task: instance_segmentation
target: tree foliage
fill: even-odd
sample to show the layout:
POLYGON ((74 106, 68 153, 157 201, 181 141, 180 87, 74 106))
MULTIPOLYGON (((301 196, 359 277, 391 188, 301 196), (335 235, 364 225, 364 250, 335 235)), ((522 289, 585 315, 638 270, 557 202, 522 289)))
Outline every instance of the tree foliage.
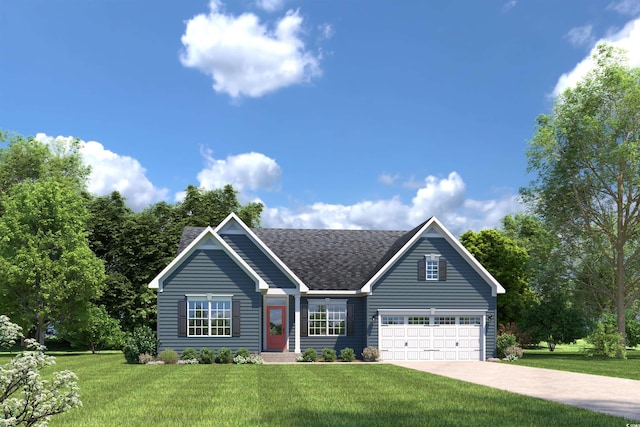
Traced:
MULTIPOLYGON (((0 425, 7 426, 46 426, 51 416, 82 406, 76 374, 67 370, 45 375, 49 379, 44 379, 41 373, 42 369, 55 364, 55 358, 44 354, 44 347, 33 340, 26 339, 28 350, 20 353, 4 365, 0 366, 0 425)), ((6 342, 14 342, 22 336, 21 328, 3 315, 0 319, 0 336, 6 337, 6 342)))
POLYGON ((71 343, 76 348, 80 348, 89 349, 94 354, 105 348, 114 349, 122 349, 125 339, 125 335, 121 328, 120 323, 117 319, 109 316, 104 306, 99 306, 91 305, 89 309, 88 319, 86 323, 80 326, 74 325, 71 328, 62 326, 58 332, 60 336, 71 343))
POLYGON ((498 281, 506 290, 505 294, 498 295, 497 302, 499 323, 517 322, 522 319, 523 311, 532 300, 533 296, 528 284, 527 272, 528 252, 498 230, 492 229, 478 232, 468 231, 460 235, 460 241, 465 247, 498 281))
POLYGON ((595 68, 574 88, 568 89, 557 99, 552 114, 538 117, 536 131, 528 149, 529 171, 535 174, 535 178, 523 192, 526 201, 563 241, 573 256, 567 266, 584 287, 609 300, 616 309, 618 330, 623 336, 625 329, 625 312, 640 295, 640 69, 627 67, 624 53, 601 43, 593 57, 595 68))
POLYGON ((89 248, 84 230, 87 213, 84 201, 76 189, 66 183, 45 179, 34 181, 25 181, 14 186, 12 192, 3 201, 4 214, 0 218, 0 311, 7 313, 26 330, 35 327, 40 344, 44 343, 44 331, 55 321, 65 325, 79 324, 86 320, 89 303, 100 295, 104 280, 104 266, 89 248))

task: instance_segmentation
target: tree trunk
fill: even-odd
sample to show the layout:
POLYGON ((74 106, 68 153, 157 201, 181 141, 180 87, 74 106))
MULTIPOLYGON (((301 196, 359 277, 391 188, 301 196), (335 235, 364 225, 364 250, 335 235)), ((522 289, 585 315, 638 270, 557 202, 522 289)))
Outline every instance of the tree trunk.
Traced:
POLYGON ((44 347, 44 341, 46 325, 45 324, 41 319, 38 319, 38 324, 36 330, 36 336, 40 345, 44 347))

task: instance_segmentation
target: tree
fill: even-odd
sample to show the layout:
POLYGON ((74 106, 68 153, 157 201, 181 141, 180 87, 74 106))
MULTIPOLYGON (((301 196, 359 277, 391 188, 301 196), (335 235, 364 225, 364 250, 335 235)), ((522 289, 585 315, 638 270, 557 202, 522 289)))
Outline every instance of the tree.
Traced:
POLYGON ((62 326, 59 331, 60 336, 71 343, 75 348, 88 348, 94 354, 105 348, 117 349, 121 349, 124 344, 125 336, 120 326, 120 321, 109 316, 104 306, 98 306, 92 305, 89 309, 89 319, 86 324, 80 327, 75 326, 71 328, 62 326))
POLYGON ((518 245, 499 231, 494 229, 477 232, 467 231, 460 236, 460 241, 465 247, 498 281, 506 290, 505 294, 498 295, 497 303, 499 323, 516 322, 521 321, 524 308, 532 301, 533 295, 529 288, 526 273, 526 268, 528 257, 526 250, 518 245))
POLYGON ((568 89, 559 96, 550 115, 539 116, 535 133, 528 150, 528 171, 537 175, 522 193, 529 206, 548 223, 554 234, 558 235, 574 256, 567 261, 567 268, 574 273, 574 278, 611 302, 616 311, 618 332, 624 337, 625 325, 625 312, 640 295, 640 69, 627 67, 624 53, 604 44, 599 44, 592 59, 596 67, 573 89, 568 89), (600 264, 593 270, 590 262, 595 258, 607 267, 604 274, 600 264))
POLYGON ((14 186, 11 194, 3 200, 4 213, 0 218, 0 311, 8 314, 26 330, 35 328, 39 343, 43 345, 45 329, 55 322, 69 327, 82 324, 87 319, 89 303, 100 295, 104 280, 104 267, 102 262, 93 254, 88 245, 85 232, 85 224, 87 213, 84 200, 75 188, 67 183, 44 179, 36 181, 27 180, 14 186))
MULTIPOLYGON (((79 140, 63 141, 52 141, 49 145, 41 142, 32 137, 25 137, 16 133, 0 132, 0 201, 7 196, 15 185, 25 181, 36 181, 42 179, 49 179, 68 182, 79 189, 84 190, 90 170, 83 162, 79 152, 80 144, 79 140)), ((0 216, 2 213, 1 202, 0 204, 0 216)))
MULTIPOLYGON (((55 364, 55 357, 44 354, 44 348, 31 339, 26 339, 28 351, 21 352, 8 363, 0 367, 0 424, 4 426, 16 426, 20 425, 31 426, 46 426, 51 416, 82 406, 78 391, 77 378, 75 374, 67 370, 46 375, 51 379, 43 379, 40 371, 44 368, 55 364)), ((22 337, 21 327, 9 321, 8 317, 1 315, 0 320, 0 335, 3 339, 0 344, 15 342, 18 338, 22 337)))

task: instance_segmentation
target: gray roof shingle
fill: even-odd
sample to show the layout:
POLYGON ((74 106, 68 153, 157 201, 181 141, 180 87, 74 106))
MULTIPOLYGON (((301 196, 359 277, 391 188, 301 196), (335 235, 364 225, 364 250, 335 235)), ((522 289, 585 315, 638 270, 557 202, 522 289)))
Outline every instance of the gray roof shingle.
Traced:
MULTIPOLYGON (((312 290, 358 290, 412 238, 422 227, 424 223, 410 231, 352 230, 318 229, 282 229, 256 228, 251 230, 312 290)), ((204 229, 203 227, 185 227, 179 246, 178 253, 182 252, 204 229)))

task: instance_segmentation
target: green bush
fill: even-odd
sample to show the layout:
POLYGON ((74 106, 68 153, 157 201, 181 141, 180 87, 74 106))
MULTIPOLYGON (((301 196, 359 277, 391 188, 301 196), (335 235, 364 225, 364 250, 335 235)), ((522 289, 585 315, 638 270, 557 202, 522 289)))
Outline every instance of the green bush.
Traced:
POLYGON ((523 356, 523 352, 521 347, 517 346, 509 346, 511 347, 507 347, 504 351, 505 357, 510 361, 514 361, 522 358, 523 356))
POLYGON ((330 348, 324 348, 322 352, 322 360, 325 362, 334 362, 337 358, 335 350, 330 348))
POLYGON ((586 341, 594 347, 585 350, 591 355, 595 355, 603 357, 626 359, 626 352, 624 347, 621 343, 621 334, 616 330, 615 325, 602 321, 597 323, 594 331, 591 335, 587 336, 586 341))
POLYGON ((364 361, 374 362, 378 360, 380 356, 379 350, 377 348, 373 347, 367 347, 362 351, 362 356, 364 361))
POLYGON ((127 339, 123 348, 123 352, 126 360, 129 363, 139 363, 139 355, 146 353, 152 356, 157 356, 157 352, 158 340, 154 331, 147 326, 141 326, 136 328, 135 328, 131 336, 127 339))
POLYGON ((240 355, 236 355, 233 360, 235 364, 264 364, 264 360, 263 359, 260 355, 254 354, 249 354, 249 356, 240 355))
POLYGON ((505 351, 508 347, 517 346, 517 339, 515 335, 511 334, 503 334, 498 336, 497 341, 497 352, 499 358, 505 358, 506 356, 505 351))
POLYGON ((186 348, 182 353, 180 359, 185 360, 198 359, 198 356, 196 350, 192 348, 186 348))
POLYGON ((227 348, 223 348, 219 350, 217 358, 217 362, 223 364, 227 364, 232 362, 233 356, 231 350, 227 348))
POLYGON ((216 356, 215 350, 211 349, 203 348, 200 350, 199 361, 202 364, 212 364, 215 362, 216 356))
POLYGON ((305 362, 315 362, 317 359, 317 353, 315 349, 311 348, 308 348, 303 352, 302 357, 302 361, 305 362))
POLYGON ((244 348, 241 348, 237 350, 235 354, 236 357, 239 356, 246 358, 249 358, 251 354, 248 349, 244 348))
POLYGON ((348 347, 346 347, 340 351, 340 357, 342 361, 346 362, 350 362, 354 360, 355 360, 355 353, 353 349, 348 347))
POLYGON ((159 356, 159 360, 163 361, 166 364, 176 364, 178 360, 178 355, 176 351, 172 349, 166 349, 161 352, 159 356))

